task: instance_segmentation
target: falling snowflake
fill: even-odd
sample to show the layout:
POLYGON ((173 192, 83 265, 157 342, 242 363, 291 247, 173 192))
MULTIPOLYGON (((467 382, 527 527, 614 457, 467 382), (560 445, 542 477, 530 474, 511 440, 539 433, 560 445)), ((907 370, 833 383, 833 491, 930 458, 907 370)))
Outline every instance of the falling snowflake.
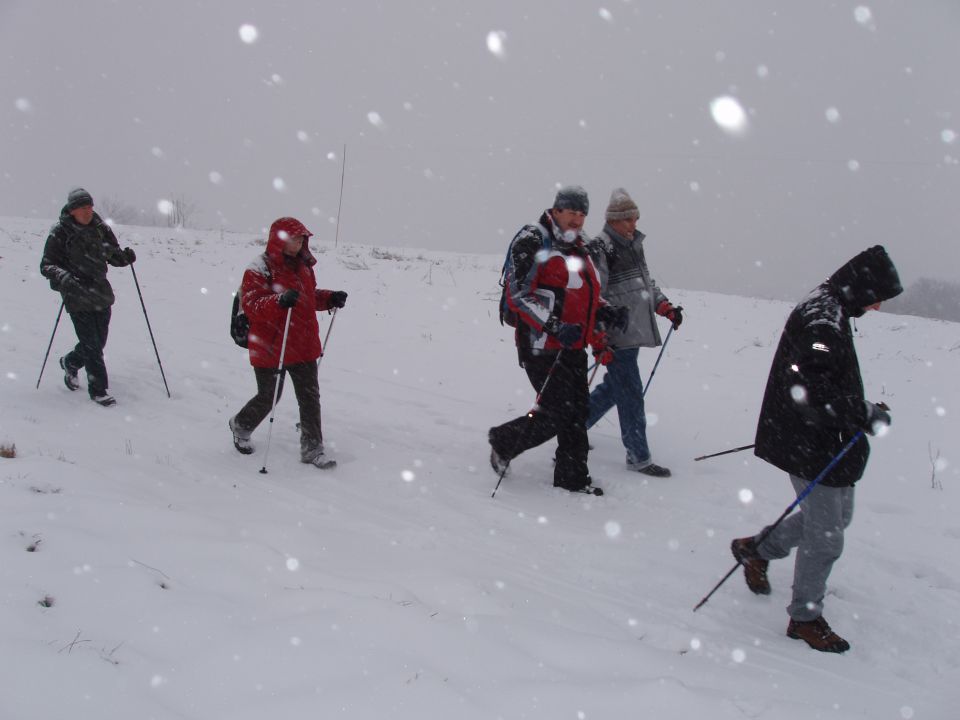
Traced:
POLYGON ((220 172, 215 171, 211 171, 208 176, 211 183, 215 184, 219 184, 222 182, 223 178, 220 172))
POLYGON ((758 77, 763 78, 767 78, 769 75, 769 68, 765 65, 759 65, 756 69, 756 73, 758 77))
POLYGON ((414 472, 410 470, 403 470, 401 473, 401 477, 404 481, 409 483, 414 481, 416 476, 414 472))
POLYGON ((367 114, 368 122, 375 127, 379 129, 384 129, 384 123, 382 118, 378 112, 372 111, 367 114))
POLYGON ((738 493, 738 497, 741 503, 748 504, 752 502, 754 498, 754 494, 751 490, 747 488, 742 488, 738 493))
POLYGON ((941 133, 941 138, 944 143, 949 144, 953 144, 957 138, 957 134, 954 130, 950 129, 944 129, 941 133))
POLYGON ((286 559, 286 566, 288 570, 292 572, 296 572, 300 568, 300 564, 298 559, 291 557, 286 559))
POLYGON ((239 32, 239 37, 244 43, 251 44, 257 41, 259 35, 259 31, 254 25, 248 24, 240 25, 239 32))
POLYGON ((273 187, 276 191, 281 192, 285 191, 287 186, 284 180, 280 177, 275 177, 272 182, 273 187))
POLYGON ((309 141, 309 135, 306 131, 302 130, 298 130, 296 134, 298 140, 305 143, 309 141))
POLYGON ((873 19, 872 11, 868 7, 860 5, 854 9, 854 17, 857 22, 862 25, 868 25, 873 19))
POLYGON ((608 9, 604 8, 600 8, 598 12, 600 18, 607 22, 613 22, 613 15, 608 9))
POLYGON ((32 105, 30 101, 26 98, 17 98, 14 103, 16 109, 22 112, 26 113, 32 111, 32 105))
POLYGON ((170 200, 162 199, 157 202, 157 210, 163 215, 167 216, 171 215, 174 209, 174 205, 170 200))
POLYGON ((850 159, 847 164, 848 169, 853 172, 857 172, 860 168, 860 163, 854 159, 850 159))
POLYGON ((159 158, 161 158, 164 154, 162 149, 158 147, 155 146, 151 148, 151 153, 154 157, 159 158))
POLYGON ((710 111, 714 121, 722 130, 732 135, 744 135, 748 128, 748 122, 747 115, 739 101, 733 97, 728 95, 715 98, 710 104, 710 111))
POLYGON ((604 529, 606 534, 608 538, 613 539, 619 537, 621 533, 621 527, 619 523, 612 520, 605 523, 604 529))
POLYGON ((504 31, 495 30, 488 33, 486 39, 487 48, 491 54, 502 60, 506 58, 506 40, 507 36, 504 31))
POLYGON ((746 658, 746 654, 744 650, 736 648, 731 652, 731 657, 735 663, 743 663, 746 658))
POLYGON ((839 110, 835 107, 830 107, 825 110, 825 116, 827 120, 831 123, 835 123, 839 122, 840 118, 840 114, 839 110))

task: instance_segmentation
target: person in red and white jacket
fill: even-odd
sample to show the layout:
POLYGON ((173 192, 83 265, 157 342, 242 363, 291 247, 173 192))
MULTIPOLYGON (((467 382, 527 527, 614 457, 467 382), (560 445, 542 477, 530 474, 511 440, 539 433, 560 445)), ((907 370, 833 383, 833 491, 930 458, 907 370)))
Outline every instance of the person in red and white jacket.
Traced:
POLYGON ((538 403, 534 410, 502 425, 490 429, 491 466, 501 474, 515 456, 556 436, 558 441, 553 486, 576 492, 588 492, 592 483, 587 466, 588 446, 586 424, 589 408, 586 347, 591 346, 605 356, 603 335, 597 330, 597 321, 610 309, 600 295, 600 280, 586 245, 586 237, 582 230, 589 207, 588 195, 581 186, 569 186, 559 189, 552 208, 545 211, 537 224, 524 226, 512 241, 505 281, 507 305, 518 317, 515 336, 519 360, 538 396, 538 403))
POLYGON ((283 364, 278 386, 281 393, 285 374, 290 374, 300 411, 301 461, 320 467, 330 462, 324 453, 318 380, 318 360, 322 353, 317 312, 345 307, 347 292, 318 289, 314 269, 317 261, 308 248, 310 232, 298 219, 284 216, 271 225, 266 250, 245 270, 240 291, 242 308, 249 320, 248 348, 257 383, 257 393, 229 422, 236 449, 245 455, 254 452, 249 437, 272 410, 278 369, 283 364), (284 332, 289 315, 289 325, 284 346, 284 332))

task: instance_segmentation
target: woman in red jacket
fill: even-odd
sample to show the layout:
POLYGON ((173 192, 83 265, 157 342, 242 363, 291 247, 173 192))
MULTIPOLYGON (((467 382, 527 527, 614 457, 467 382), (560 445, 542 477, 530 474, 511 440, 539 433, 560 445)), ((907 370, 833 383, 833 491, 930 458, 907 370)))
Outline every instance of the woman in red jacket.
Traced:
POLYGON ((308 238, 313 234, 299 221, 289 216, 276 220, 271 226, 266 251, 245 270, 241 286, 241 306, 249 321, 248 349, 257 384, 257 393, 229 422, 236 449, 245 455, 254 452, 249 437, 272 409, 275 389, 279 400, 285 374, 290 374, 299 407, 301 440, 301 461, 321 467, 331 462, 324 454, 317 372, 318 360, 322 353, 316 311, 345 307, 347 292, 318 289, 313 268, 317 261, 308 248, 308 238), (289 315, 289 324, 284 347, 284 330, 289 315), (278 389, 277 372, 281 366, 278 389))

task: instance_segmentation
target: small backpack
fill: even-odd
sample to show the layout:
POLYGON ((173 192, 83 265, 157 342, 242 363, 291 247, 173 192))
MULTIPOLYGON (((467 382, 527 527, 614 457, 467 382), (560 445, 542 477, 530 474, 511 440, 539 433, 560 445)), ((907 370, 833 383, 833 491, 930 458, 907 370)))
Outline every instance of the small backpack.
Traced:
POLYGON ((240 291, 239 288, 237 292, 234 296, 231 315, 230 330, 230 334, 234 342, 239 346, 243 348, 248 348, 249 323, 249 319, 243 311, 240 304, 240 291))
POLYGON ((517 313, 509 307, 506 292, 508 270, 511 274, 514 270, 513 263, 513 251, 514 245, 524 232, 535 229, 541 240, 541 247, 549 249, 551 245, 549 234, 543 226, 539 224, 531 226, 525 226, 511 241, 507 250, 499 281, 501 292, 499 307, 499 316, 501 325, 505 325, 516 328, 519 321, 517 313))

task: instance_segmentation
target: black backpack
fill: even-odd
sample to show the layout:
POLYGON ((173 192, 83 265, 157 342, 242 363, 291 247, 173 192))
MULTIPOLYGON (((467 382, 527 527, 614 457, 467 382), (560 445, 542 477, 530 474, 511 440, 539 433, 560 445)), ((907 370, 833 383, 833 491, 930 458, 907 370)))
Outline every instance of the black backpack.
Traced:
POLYGON ((551 243, 549 234, 542 225, 538 224, 534 226, 525 226, 513 239, 509 244, 499 280, 501 291, 499 306, 499 316, 501 324, 516 328, 519 320, 517 313, 510 308, 506 295, 506 288, 508 271, 513 272, 513 247, 518 238, 525 232, 535 228, 537 234, 541 240, 541 248, 550 249, 551 243))
POLYGON ((234 342, 239 346, 243 348, 247 348, 250 322, 248 318, 243 311, 240 305, 240 289, 234 296, 231 315, 230 330, 230 334, 234 342))

